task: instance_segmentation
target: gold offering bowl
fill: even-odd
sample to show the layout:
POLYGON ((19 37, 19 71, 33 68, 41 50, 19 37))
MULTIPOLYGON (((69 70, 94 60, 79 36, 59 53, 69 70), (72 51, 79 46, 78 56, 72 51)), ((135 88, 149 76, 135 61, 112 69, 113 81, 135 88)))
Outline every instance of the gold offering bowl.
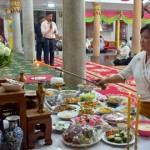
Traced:
POLYGON ((65 85, 65 82, 61 83, 53 84, 51 84, 55 89, 60 91, 61 90, 61 86, 65 85))

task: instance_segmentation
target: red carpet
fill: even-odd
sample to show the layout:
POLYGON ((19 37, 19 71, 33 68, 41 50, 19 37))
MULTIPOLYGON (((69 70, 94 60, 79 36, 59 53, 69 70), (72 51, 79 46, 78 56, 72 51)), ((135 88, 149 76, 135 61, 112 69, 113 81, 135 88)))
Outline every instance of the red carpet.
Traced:
MULTIPOLYGON (((134 80, 132 76, 126 83, 122 84, 121 83, 117 84, 109 84, 107 85, 107 89, 105 90, 104 91, 99 88, 96 88, 96 91, 100 92, 101 94, 108 95, 118 95, 125 96, 127 97, 129 92, 131 92, 132 98, 133 105, 134 104, 136 104, 137 94, 135 81, 134 80)), ((103 77, 106 77, 117 73, 121 71, 123 67, 110 66, 106 66, 94 63, 87 61, 86 64, 86 78, 91 80, 103 77)), ((61 67, 62 65, 62 57, 56 57, 55 60, 55 66, 57 67, 61 67)))
POLYGON ((50 81, 50 79, 54 76, 50 74, 40 74, 36 75, 35 76, 33 75, 26 75, 26 83, 30 84, 33 83, 37 83, 38 81, 42 81, 47 82, 45 81, 50 81))

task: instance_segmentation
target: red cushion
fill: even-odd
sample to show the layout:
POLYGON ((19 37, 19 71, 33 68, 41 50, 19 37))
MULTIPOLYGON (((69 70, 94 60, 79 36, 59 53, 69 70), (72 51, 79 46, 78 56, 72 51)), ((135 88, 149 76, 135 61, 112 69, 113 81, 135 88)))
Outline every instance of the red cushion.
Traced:
POLYGON ((109 48, 107 47, 109 47, 109 42, 108 41, 104 41, 105 43, 105 47, 109 48))

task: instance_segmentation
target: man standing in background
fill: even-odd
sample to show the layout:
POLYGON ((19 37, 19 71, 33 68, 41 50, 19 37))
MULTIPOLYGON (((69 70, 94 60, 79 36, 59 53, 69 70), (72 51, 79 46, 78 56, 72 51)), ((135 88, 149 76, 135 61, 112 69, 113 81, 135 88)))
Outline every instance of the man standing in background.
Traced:
POLYGON ((53 17, 53 15, 54 14, 50 13, 46 15, 46 19, 41 25, 41 29, 44 39, 44 62, 47 64, 51 64, 49 65, 54 66, 54 56, 55 46, 55 42, 56 34, 58 34, 58 32, 56 24, 52 21, 53 17), (50 54, 50 62, 49 59, 49 52, 50 54))
POLYGON ((44 40, 43 36, 41 32, 41 24, 44 20, 45 22, 45 17, 41 16, 43 17, 40 17, 39 23, 36 25, 35 26, 35 31, 36 45, 36 58, 39 62, 40 60, 41 62, 42 50, 44 51, 44 40))

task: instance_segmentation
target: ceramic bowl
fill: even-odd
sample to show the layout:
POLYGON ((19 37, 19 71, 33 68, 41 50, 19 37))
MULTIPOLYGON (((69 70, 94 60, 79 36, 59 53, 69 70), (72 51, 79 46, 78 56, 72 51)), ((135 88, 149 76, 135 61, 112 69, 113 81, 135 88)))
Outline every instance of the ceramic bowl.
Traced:
POLYGON ((86 84, 80 84, 79 83, 78 88, 81 93, 87 93, 91 92, 94 87, 94 85, 86 84))
POLYGON ((71 98, 76 97, 77 93, 77 91, 75 90, 62 90, 60 93, 63 99, 64 98, 71 98))
POLYGON ((121 100, 118 100, 114 98, 108 98, 105 100, 108 107, 113 107, 114 108, 118 107, 121 103, 121 100))
MULTIPOLYGON (((150 136, 150 120, 146 120, 142 119, 138 121, 138 131, 139 135, 147 137, 150 136)), ((134 130, 135 128, 135 121, 131 122, 131 126, 134 130)))
POLYGON ((17 91, 21 90, 24 84, 23 82, 19 82, 17 83, 12 84, 8 83, 1 83, 2 87, 7 91, 11 91, 9 92, 13 91, 17 91))
POLYGON ((54 106, 58 104, 59 103, 58 100, 58 96, 56 95, 48 96, 50 95, 45 95, 45 100, 52 106, 54 106))

